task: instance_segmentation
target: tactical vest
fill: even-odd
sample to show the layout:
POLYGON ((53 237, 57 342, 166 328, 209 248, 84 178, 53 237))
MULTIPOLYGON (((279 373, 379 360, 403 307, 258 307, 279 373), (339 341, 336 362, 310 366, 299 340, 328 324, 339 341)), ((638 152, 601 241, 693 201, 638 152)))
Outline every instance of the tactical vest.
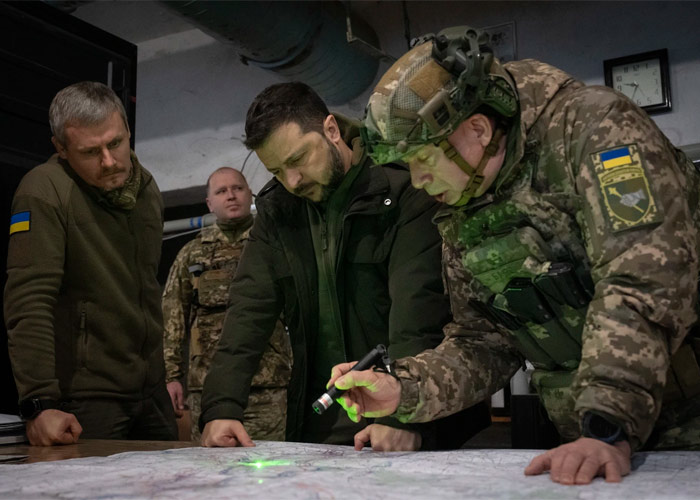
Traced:
POLYGON ((542 196, 530 190, 517 192, 507 199, 490 204, 474 212, 461 214, 452 236, 462 249, 462 264, 474 277, 476 283, 472 285, 477 297, 471 304, 496 324, 504 328, 512 334, 520 351, 537 369, 571 371, 577 368, 581 355, 581 335, 587 310, 593 291, 589 265, 581 237, 574 219, 549 200, 557 195, 542 196))
POLYGON ((228 297, 228 291, 234 275, 240 257, 241 249, 230 245, 222 245, 214 243, 206 246, 207 250, 210 250, 211 256, 195 264, 191 265, 188 269, 192 275, 194 319, 192 329, 191 344, 190 348, 193 355, 202 354, 202 346, 199 338, 199 327, 221 329, 221 325, 212 325, 210 316, 216 316, 216 323, 222 321, 221 315, 225 313, 228 297))
MULTIPOLYGON (((514 192, 505 199, 494 201, 492 196, 488 196, 470 210, 454 213, 448 222, 441 223, 441 231, 446 240, 461 247, 462 265, 475 279, 469 284, 472 294, 471 305, 498 327, 512 335, 519 352, 536 367, 531 381, 565 440, 577 437, 578 422, 570 389, 575 371, 581 359, 582 332, 588 307, 594 292, 589 263, 579 226, 575 221, 576 206, 572 196, 561 194, 542 194, 526 188, 514 192)), ((672 356, 664 402, 693 397, 700 394, 700 369, 690 344, 686 343, 672 356)))
MULTIPOLYGON (((219 240, 202 243, 199 248, 197 256, 192 259, 188 269, 192 277, 191 282, 193 287, 190 335, 190 361, 188 379, 189 390, 201 390, 220 339, 229 298, 229 288, 237 269, 247 236, 245 233, 233 244, 219 240)), ((251 388, 285 388, 290 378, 292 353, 287 332, 282 320, 278 320, 261 360, 258 368, 251 382, 251 388)))
POLYGON ((220 337, 228 299, 228 290, 233 279, 242 250, 243 245, 234 245, 216 241, 210 243, 202 244, 202 251, 200 257, 188 269, 191 275, 193 289, 191 318, 193 318, 190 330, 190 357, 191 361, 188 380, 189 387, 200 388, 202 384, 220 337))

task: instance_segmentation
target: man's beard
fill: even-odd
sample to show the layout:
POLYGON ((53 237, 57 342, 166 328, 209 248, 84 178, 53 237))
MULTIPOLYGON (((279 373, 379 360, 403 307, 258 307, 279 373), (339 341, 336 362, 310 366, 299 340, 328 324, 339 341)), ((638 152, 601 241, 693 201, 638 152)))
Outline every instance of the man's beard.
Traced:
POLYGON ((345 169, 339 150, 329 141, 328 141, 330 152, 330 162, 329 166, 330 174, 327 184, 321 187, 321 201, 326 201, 338 187, 339 187, 343 180, 345 175, 345 169))
MULTIPOLYGON (((343 180, 345 175, 345 169, 341 155, 337 148, 325 137, 324 137, 329 149, 329 153, 330 157, 328 166, 329 176, 327 183, 324 185, 320 185, 321 193, 321 198, 313 203, 319 203, 327 201, 336 189, 339 187, 343 180)), ((302 193, 308 189, 309 185, 304 185, 302 186, 298 186, 293 192, 298 196, 302 196, 302 193)))

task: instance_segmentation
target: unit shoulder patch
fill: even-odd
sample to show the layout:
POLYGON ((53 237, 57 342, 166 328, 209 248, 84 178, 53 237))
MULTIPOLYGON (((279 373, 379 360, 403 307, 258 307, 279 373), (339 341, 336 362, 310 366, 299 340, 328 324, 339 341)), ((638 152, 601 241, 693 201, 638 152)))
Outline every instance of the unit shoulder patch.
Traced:
POLYGON ((11 216, 10 225, 9 236, 16 233, 29 231, 30 229, 31 216, 30 211, 22 211, 24 212, 19 212, 11 216))
POLYGON ((659 206, 657 206, 653 192, 648 180, 646 170, 642 162, 638 147, 635 143, 604 150, 591 154, 597 180, 603 196, 603 212, 607 217, 613 232, 618 232, 633 228, 661 222, 664 218, 659 206))

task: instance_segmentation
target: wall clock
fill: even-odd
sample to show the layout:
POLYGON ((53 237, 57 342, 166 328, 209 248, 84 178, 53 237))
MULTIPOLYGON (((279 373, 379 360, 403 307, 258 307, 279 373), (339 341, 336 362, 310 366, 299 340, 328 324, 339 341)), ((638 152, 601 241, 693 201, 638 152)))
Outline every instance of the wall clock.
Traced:
POLYGON ((605 60, 604 65, 605 84, 624 94, 643 109, 650 113, 657 113, 671 110, 671 98, 667 49, 658 50, 605 60))

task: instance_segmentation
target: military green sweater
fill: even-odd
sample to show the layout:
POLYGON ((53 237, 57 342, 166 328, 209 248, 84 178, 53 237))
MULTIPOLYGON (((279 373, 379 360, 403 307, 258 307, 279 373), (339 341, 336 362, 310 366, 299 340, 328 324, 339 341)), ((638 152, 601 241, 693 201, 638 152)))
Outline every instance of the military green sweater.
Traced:
POLYGON ((156 276, 161 247, 163 206, 159 190, 152 176, 141 168, 141 185, 135 207, 129 211, 117 209, 108 204, 99 191, 83 182, 64 161, 54 155, 45 163, 31 170, 23 179, 15 195, 12 207, 13 221, 23 220, 19 226, 12 226, 8 254, 8 278, 4 299, 4 311, 8 333, 10 358, 20 398, 39 396, 57 399, 108 398, 137 399, 149 396, 159 383, 164 383, 160 289, 156 276))

